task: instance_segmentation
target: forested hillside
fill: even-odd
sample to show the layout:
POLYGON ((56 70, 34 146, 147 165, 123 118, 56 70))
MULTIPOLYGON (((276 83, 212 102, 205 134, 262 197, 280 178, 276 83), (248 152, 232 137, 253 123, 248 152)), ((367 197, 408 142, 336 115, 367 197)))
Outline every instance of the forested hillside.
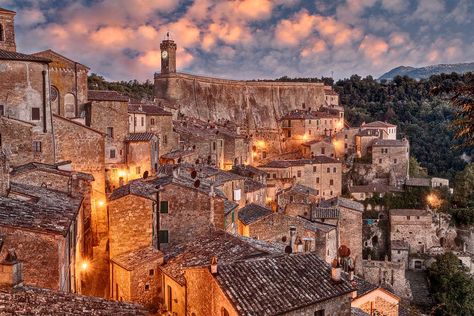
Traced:
MULTIPOLYGON (((443 86, 448 87, 460 85, 474 79, 474 75, 470 73, 462 75, 454 73, 433 76, 429 79, 417 81, 407 77, 396 77, 390 82, 385 81, 379 82, 370 76, 365 78, 355 75, 348 79, 340 80, 335 83, 331 78, 296 78, 282 77, 275 81, 323 81, 327 84, 333 84, 336 90, 340 93, 341 103, 345 106, 347 114, 346 118, 351 126, 358 126, 365 121, 383 120, 398 125, 399 137, 407 137, 411 144, 411 155, 415 157, 423 167, 427 168, 430 175, 446 177, 453 179, 456 172, 463 170, 465 163, 460 157, 464 152, 468 157, 474 155, 474 148, 455 148, 459 143, 455 141, 449 127, 454 111, 447 100, 441 96, 432 95, 433 88, 443 86)), ((142 83, 137 81, 119 82, 107 82, 102 77, 92 74, 89 78, 89 85, 91 89, 108 89, 115 90, 136 99, 153 99, 153 84, 149 81, 142 83)))

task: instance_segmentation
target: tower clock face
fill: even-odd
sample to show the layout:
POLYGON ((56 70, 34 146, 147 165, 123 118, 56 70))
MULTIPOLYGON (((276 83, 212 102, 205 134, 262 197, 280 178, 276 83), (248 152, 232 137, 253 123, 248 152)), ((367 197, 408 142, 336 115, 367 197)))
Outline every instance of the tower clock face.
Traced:
POLYGON ((163 59, 166 59, 168 56, 168 52, 167 51, 163 51, 162 54, 161 53, 163 59))

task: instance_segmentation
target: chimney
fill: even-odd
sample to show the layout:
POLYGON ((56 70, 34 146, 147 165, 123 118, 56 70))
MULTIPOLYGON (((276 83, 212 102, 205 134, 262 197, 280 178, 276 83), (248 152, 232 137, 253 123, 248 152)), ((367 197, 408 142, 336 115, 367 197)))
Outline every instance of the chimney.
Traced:
POLYGON ((336 258, 332 261, 331 268, 331 279, 335 282, 340 282, 341 280, 341 275, 342 269, 340 264, 338 258, 336 258))
POLYGON ((16 286, 22 282, 22 262, 18 261, 17 256, 14 249, 9 249, 5 259, 0 263, 0 284, 11 286, 16 286))
POLYGON ((290 238, 290 247, 292 252, 295 252, 295 248, 296 234, 296 227, 292 226, 291 225, 289 230, 290 238))
POLYGON ((9 192, 10 186, 10 170, 9 157, 8 157, 3 149, 1 149, 0 152, 0 196, 7 196, 9 192))
POLYGON ((298 237, 296 243, 297 254, 298 253, 303 253, 304 251, 303 243, 300 237, 298 237))
POLYGON ((218 263, 216 255, 215 257, 214 255, 211 259, 210 268, 211 274, 216 275, 218 272, 218 263))

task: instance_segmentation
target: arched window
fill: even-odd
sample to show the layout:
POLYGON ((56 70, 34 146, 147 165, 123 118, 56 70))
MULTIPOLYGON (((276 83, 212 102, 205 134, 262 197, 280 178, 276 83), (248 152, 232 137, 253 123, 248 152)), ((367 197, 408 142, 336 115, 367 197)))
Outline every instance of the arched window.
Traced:
POLYGON ((4 29, 3 24, 0 23, 0 42, 5 41, 4 29))
POLYGON ((51 111, 55 114, 60 114, 59 111, 59 93, 58 89, 54 86, 51 86, 50 96, 51 104, 51 111))
POLYGON ((64 116, 68 118, 74 118, 75 116, 75 97, 73 94, 69 93, 64 96, 64 107, 65 113, 64 111, 64 116))

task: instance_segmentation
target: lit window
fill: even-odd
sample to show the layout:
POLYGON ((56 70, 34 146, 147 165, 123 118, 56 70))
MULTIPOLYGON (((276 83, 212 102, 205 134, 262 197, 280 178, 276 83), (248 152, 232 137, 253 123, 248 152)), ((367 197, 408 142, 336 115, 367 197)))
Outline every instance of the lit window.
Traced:
POLYGON ((136 174, 141 174, 141 168, 142 167, 138 166, 136 168, 136 174))

